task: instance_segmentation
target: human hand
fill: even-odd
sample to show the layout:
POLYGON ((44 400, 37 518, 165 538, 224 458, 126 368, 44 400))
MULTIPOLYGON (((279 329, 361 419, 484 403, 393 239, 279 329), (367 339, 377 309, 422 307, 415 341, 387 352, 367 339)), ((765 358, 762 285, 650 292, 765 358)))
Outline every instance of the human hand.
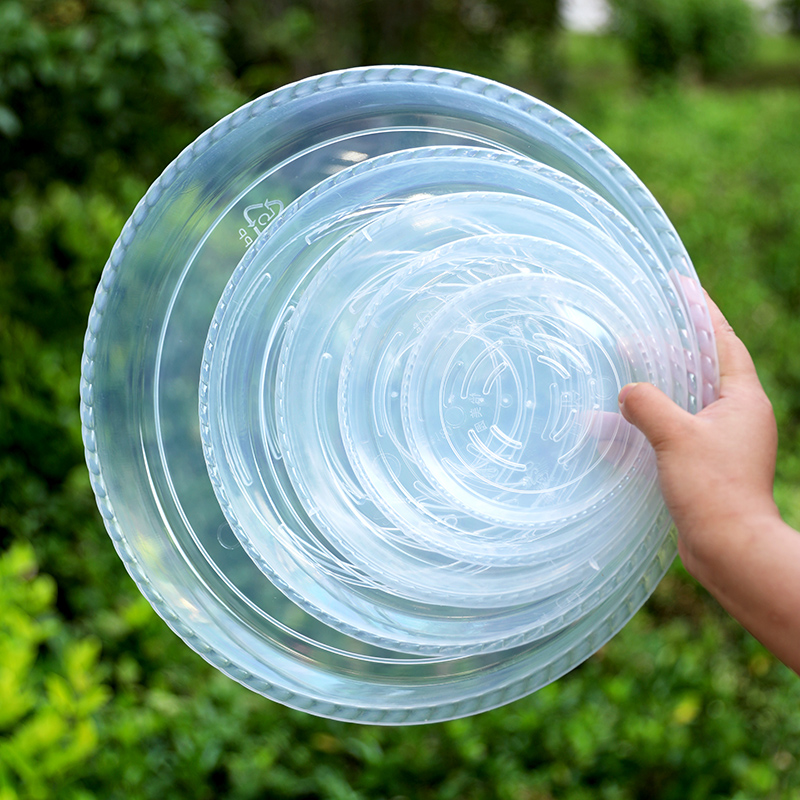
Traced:
POLYGON ((678 531, 679 552, 688 570, 694 574, 703 560, 724 544, 718 537, 725 537, 733 521, 754 530, 763 527, 763 520, 779 516, 773 500, 773 485, 777 445, 777 431, 772 407, 760 383, 751 357, 713 301, 706 295, 715 334, 720 368, 720 396, 694 416, 680 407, 652 384, 642 383, 625 385, 619 395, 620 410, 625 419, 641 430, 655 450, 661 489, 678 531))

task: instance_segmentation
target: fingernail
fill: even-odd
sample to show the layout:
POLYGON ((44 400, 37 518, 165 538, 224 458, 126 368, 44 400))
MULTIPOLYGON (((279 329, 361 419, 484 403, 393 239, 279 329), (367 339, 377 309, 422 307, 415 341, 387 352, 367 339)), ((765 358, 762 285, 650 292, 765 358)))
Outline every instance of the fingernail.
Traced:
POLYGON ((618 402, 620 407, 624 405, 625 398, 628 394, 639 383, 633 382, 635 383, 629 383, 622 387, 618 396, 618 402))

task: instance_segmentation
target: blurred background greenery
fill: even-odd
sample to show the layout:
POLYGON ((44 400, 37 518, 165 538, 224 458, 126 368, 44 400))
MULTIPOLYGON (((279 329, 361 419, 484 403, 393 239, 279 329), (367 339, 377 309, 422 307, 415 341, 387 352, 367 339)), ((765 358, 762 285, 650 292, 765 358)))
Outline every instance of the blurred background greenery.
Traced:
POLYGON ((613 0, 610 26, 598 34, 564 29, 557 0, 238 0, 0 0, 0 798, 281 798, 367 800, 498 798, 502 800, 800 798, 800 682, 725 615, 676 563, 644 609, 619 636, 573 673, 523 701, 474 718, 412 729, 381 729, 320 720, 273 704, 217 673, 179 641, 155 615, 126 575, 96 512, 82 457, 77 388, 83 331, 102 266, 124 222, 152 180, 198 133, 243 102, 290 80, 328 69, 371 63, 420 63, 464 69, 502 80, 546 99, 585 125, 621 155, 658 197, 686 243, 700 276, 749 347, 774 404, 782 437, 775 494, 789 523, 800 523, 800 2, 776 2, 768 28, 745 0, 613 0))

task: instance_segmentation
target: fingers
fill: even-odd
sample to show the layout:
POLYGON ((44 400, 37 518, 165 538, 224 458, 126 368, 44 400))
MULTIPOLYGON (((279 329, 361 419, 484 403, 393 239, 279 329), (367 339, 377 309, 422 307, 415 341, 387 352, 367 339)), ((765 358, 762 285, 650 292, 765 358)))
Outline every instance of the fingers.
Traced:
POLYGON ((705 296, 713 326, 717 349, 720 375, 720 393, 724 394, 737 382, 748 381, 759 381, 757 375, 753 361, 746 347, 737 336, 717 305, 706 292, 705 296))
POLYGON ((647 383, 634 383, 624 386, 619 395, 619 406, 623 417, 641 431, 657 451, 677 435, 686 429, 692 416, 656 387, 647 383))
POLYGON ((717 351, 715 343, 714 327, 709 310, 706 294, 696 278, 680 274, 673 270, 670 274, 672 282, 682 295, 688 315, 694 326, 699 360, 697 364, 699 368, 696 378, 698 385, 698 397, 704 407, 712 403, 719 395, 719 380, 717 351))
MULTIPOLYGON (((657 451, 681 435, 690 433, 692 416, 654 386, 647 383, 635 383, 624 386, 619 395, 620 411, 625 419, 641 431, 657 451)), ((746 387, 752 388, 760 385, 752 359, 746 347, 736 335, 718 307, 705 292, 705 298, 715 337, 720 373, 720 397, 731 396, 746 387)))
MULTIPOLYGON (((716 346, 720 377, 720 396, 730 392, 736 383, 758 381, 756 371, 751 357, 745 346, 737 336, 717 305, 696 279, 683 275, 678 277, 672 276, 673 280, 681 290, 690 309, 697 308, 701 318, 693 317, 699 336, 704 336, 703 329, 707 330, 705 320, 700 319, 706 315, 700 311, 703 306, 707 307, 716 346)), ((702 352, 707 347, 713 348, 713 343, 704 340, 699 343, 702 352)), ((713 379, 703 373, 703 381, 713 379)))

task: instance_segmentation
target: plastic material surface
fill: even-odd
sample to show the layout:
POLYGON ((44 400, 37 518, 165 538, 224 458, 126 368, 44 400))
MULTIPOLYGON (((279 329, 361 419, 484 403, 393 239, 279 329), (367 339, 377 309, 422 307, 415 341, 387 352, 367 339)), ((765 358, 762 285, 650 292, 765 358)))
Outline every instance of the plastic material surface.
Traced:
POLYGON ((715 398, 716 356, 708 316, 692 265, 668 220, 642 184, 605 146, 562 114, 512 89, 468 75, 424 68, 378 67, 321 75, 267 95, 221 121, 184 152, 147 192, 110 255, 92 310, 83 359, 82 410, 88 466, 102 515, 126 566, 154 607, 194 649, 230 676, 272 699, 325 716, 364 722, 407 724, 452 718, 491 708, 535 690, 573 668, 607 641, 648 597, 676 553, 649 446, 618 414, 616 395, 629 380, 651 381, 693 413, 715 398))

